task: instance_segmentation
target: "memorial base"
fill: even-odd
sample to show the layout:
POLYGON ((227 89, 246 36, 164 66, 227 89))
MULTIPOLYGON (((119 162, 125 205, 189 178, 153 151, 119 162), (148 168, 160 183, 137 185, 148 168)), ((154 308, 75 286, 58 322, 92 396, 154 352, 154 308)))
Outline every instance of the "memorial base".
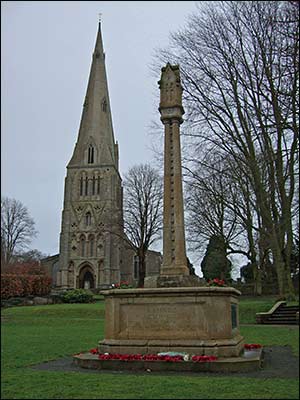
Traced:
POLYGON ((238 309, 238 297, 241 293, 232 287, 166 287, 162 288, 130 289, 117 289, 100 292, 105 296, 105 339, 99 342, 99 352, 104 353, 145 354, 174 351, 197 355, 213 355, 219 357, 237 357, 242 354, 244 342, 239 332, 238 309))
POLYGON ((116 371, 155 372, 163 373, 170 371, 180 373, 188 372, 189 373, 199 373, 203 372, 220 373, 232 373, 256 371, 262 368, 263 362, 263 349, 258 349, 254 351, 245 351, 240 357, 221 358, 212 362, 199 362, 187 361, 175 362, 153 361, 132 361, 108 360, 100 360, 97 355, 93 355, 89 353, 85 353, 73 356, 73 360, 74 364, 87 369, 116 371))

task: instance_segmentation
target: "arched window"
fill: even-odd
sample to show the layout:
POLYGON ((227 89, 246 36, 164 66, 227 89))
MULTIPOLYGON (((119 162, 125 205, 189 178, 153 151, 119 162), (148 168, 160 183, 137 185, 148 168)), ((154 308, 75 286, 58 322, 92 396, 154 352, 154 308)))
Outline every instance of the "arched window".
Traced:
POLYGON ((87 197, 88 193, 88 177, 86 177, 85 180, 85 194, 87 197))
POLYGON ((94 236, 90 236, 89 241, 89 256, 92 257, 94 256, 94 247, 95 243, 94 236))
POLYGON ((83 177, 80 177, 80 196, 84 195, 83 194, 83 177))
POLYGON ((92 195, 95 195, 96 185, 96 178, 97 177, 93 176, 92 183, 92 195))
POLYGON ((101 194, 100 193, 100 176, 98 176, 97 179, 97 195, 101 194))
POLYGON ((89 145, 88 150, 88 162, 89 164, 93 164, 94 162, 94 147, 91 145, 89 145))
POLYGON ((92 213, 88 212, 85 214, 85 224, 86 226, 90 226, 91 224, 91 214, 92 213))
POLYGON ((85 256, 85 238, 86 237, 82 236, 80 238, 80 256, 83 257, 85 256))
POLYGON ((107 111, 107 103, 105 97, 102 101, 102 111, 105 112, 107 111))

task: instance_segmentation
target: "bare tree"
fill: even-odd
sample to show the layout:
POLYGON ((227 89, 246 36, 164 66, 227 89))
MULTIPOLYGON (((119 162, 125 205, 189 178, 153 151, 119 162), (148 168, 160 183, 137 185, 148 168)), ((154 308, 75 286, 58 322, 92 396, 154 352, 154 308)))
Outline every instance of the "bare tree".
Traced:
POLYGON ((34 220, 31 217, 26 207, 18 200, 3 197, 1 200, 1 263, 7 266, 12 261, 13 257, 18 252, 26 249, 36 235, 35 224, 34 220))
POLYGON ((162 222, 162 180, 157 171, 148 164, 141 164, 131 168, 125 176, 124 183, 124 231, 129 240, 129 244, 134 248, 139 259, 139 266, 138 287, 143 287, 146 270, 145 261, 146 254, 149 248, 154 241, 159 238, 161 232, 162 222))
POLYGON ((13 258, 14 260, 14 262, 26 263, 27 262, 41 262, 44 258, 49 257, 49 254, 42 253, 42 252, 37 249, 31 249, 31 250, 19 252, 15 254, 13 258))
POLYGON ((228 1, 202 4, 199 13, 190 18, 187 28, 173 35, 170 50, 160 52, 161 60, 179 63, 181 67, 186 113, 190 126, 190 134, 197 142, 199 152, 213 152, 217 150, 231 156, 239 166, 241 171, 248 175, 247 179, 255 196, 256 207, 259 213, 264 239, 271 251, 273 265, 276 270, 280 295, 294 295, 289 262, 293 241, 293 208, 295 204, 296 177, 298 173, 299 158, 299 11, 296 2, 274 1, 228 1))
POLYGON ((232 164, 234 160, 230 160, 228 156, 225 158, 220 155, 215 154, 209 157, 207 155, 204 160, 196 161, 192 164, 193 169, 186 168, 187 173, 185 178, 187 189, 187 209, 188 213, 187 226, 188 238, 190 242, 194 243, 195 250, 200 244, 200 251, 205 243, 213 237, 223 238, 226 252, 226 256, 235 254, 239 254, 248 259, 253 268, 253 275, 258 279, 257 271, 258 267, 257 253, 254 239, 255 229, 254 222, 256 214, 251 193, 245 180, 246 176, 239 177, 238 169, 232 164))

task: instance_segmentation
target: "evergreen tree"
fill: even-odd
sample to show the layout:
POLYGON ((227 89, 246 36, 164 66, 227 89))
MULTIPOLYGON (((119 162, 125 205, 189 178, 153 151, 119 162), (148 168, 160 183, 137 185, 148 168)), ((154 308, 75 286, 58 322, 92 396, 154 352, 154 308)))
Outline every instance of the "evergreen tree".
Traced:
POLYGON ((231 272, 232 264, 230 260, 226 256, 226 243, 223 237, 219 235, 213 235, 210 239, 207 248, 206 253, 202 261, 201 266, 204 278, 207 280, 218 278, 227 281, 231 279, 231 272))

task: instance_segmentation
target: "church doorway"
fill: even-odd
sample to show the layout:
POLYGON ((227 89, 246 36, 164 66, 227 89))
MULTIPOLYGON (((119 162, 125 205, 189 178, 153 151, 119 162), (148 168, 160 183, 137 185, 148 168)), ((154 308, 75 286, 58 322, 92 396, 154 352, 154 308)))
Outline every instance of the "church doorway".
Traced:
POLYGON ((95 281, 93 272, 91 267, 87 265, 81 268, 79 275, 79 288, 86 289, 94 289, 95 287, 95 281))

